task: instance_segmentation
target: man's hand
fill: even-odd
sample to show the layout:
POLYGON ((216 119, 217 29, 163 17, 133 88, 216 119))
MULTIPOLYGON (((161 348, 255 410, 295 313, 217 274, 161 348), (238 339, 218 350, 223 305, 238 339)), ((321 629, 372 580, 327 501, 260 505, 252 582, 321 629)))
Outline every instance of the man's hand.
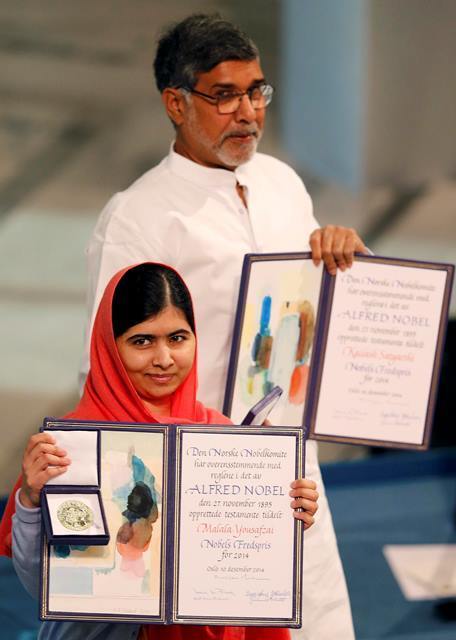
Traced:
POLYGON ((342 272, 353 265, 354 252, 368 253, 367 249, 358 234, 354 229, 338 226, 329 225, 315 230, 311 235, 309 241, 312 253, 312 258, 315 265, 318 266, 322 258, 328 271, 332 275, 336 275, 338 267, 342 272))

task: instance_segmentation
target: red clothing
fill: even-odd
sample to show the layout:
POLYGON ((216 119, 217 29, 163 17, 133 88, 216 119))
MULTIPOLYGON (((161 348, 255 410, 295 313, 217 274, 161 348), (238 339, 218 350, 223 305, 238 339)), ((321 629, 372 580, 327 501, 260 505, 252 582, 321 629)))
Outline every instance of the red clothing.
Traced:
MULTIPOLYGON (((190 373, 173 395, 171 403, 171 416, 154 416, 146 407, 133 386, 128 376, 118 353, 112 326, 112 301, 115 289, 120 279, 131 266, 117 273, 108 284, 99 305, 92 333, 90 357, 91 366, 86 382, 83 395, 75 410, 64 417, 74 419, 108 421, 115 422, 182 424, 230 424, 230 420, 215 410, 207 408, 196 399, 197 383, 197 359, 196 354, 190 373)), ((142 627, 140 638, 151 640, 288 640, 290 636, 287 629, 248 628, 240 627, 173 625, 169 626, 151 625, 142 627)), ((9 498, 0 527, 0 554, 11 556, 11 519, 15 509, 15 494, 21 483, 20 477, 9 498)))
POLYGON ((138 640, 290 640, 290 635, 288 629, 284 628, 246 627, 233 627, 213 626, 209 627, 180 625, 160 626, 155 626, 151 625, 146 627, 142 627, 138 640))

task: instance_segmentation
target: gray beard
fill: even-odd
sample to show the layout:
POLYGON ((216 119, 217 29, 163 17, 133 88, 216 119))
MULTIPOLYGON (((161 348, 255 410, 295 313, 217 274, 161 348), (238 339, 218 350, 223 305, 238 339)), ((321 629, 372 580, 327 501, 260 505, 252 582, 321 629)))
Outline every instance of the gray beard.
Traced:
POLYGON ((193 104, 189 114, 189 124, 204 146, 211 150, 220 162, 226 167, 235 168, 249 161, 255 153, 262 136, 262 131, 258 132, 257 136, 250 146, 242 151, 237 152, 233 152, 226 148, 224 139, 219 145, 213 143, 202 129, 194 114, 193 104))
POLYGON ((224 142, 221 147, 212 147, 214 153, 221 162, 226 166, 233 167, 237 167, 247 162, 252 158, 256 151, 261 137, 260 133, 257 138, 243 151, 238 153, 232 152, 224 146, 224 142))

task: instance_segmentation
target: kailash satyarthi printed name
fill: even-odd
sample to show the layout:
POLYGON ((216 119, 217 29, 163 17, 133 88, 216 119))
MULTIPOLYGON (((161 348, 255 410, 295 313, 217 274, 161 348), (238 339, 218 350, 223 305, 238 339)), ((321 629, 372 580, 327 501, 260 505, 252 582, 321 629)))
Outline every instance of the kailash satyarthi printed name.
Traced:
POLYGON ((422 426, 426 416, 430 382, 433 368, 446 276, 445 271, 371 263, 359 261, 355 263, 350 271, 337 276, 327 340, 318 411, 318 422, 331 425, 331 431, 336 435, 345 435, 349 424, 350 435, 362 437, 368 424, 369 437, 400 442, 421 442, 422 426), (331 402, 326 396, 324 389, 333 389, 331 402))

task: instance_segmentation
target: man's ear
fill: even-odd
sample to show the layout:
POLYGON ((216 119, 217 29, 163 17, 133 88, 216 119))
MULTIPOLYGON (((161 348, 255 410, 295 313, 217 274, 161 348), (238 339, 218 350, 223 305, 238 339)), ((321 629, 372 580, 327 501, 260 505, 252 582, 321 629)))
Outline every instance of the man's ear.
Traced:
POLYGON ((162 100, 168 116, 176 126, 181 125, 184 120, 185 103, 185 99, 180 90, 173 88, 166 88, 162 93, 162 100))

